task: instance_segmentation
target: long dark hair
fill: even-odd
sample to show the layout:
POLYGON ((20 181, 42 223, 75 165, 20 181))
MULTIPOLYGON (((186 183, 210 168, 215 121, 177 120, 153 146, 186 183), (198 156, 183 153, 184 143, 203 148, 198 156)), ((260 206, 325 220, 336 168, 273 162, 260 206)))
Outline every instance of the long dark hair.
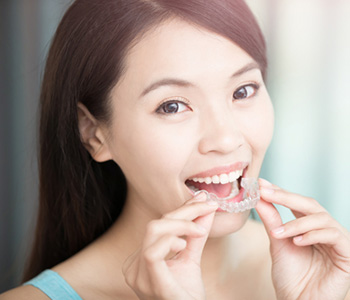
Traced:
POLYGON ((123 73, 123 64, 126 53, 141 36, 159 23, 171 18, 180 18, 190 23, 196 24, 230 39, 248 53, 260 66, 264 77, 267 65, 264 39, 256 20, 243 0, 77 0, 70 6, 57 29, 48 55, 40 99, 41 112, 40 127, 40 154, 39 158, 40 184, 40 204, 33 248, 23 279, 25 281, 33 277, 45 269, 53 266, 75 254, 106 231, 118 217, 123 208, 127 192, 125 177, 117 164, 111 161, 104 163, 95 162, 81 143, 78 126, 77 103, 82 102, 99 121, 106 122, 110 121, 109 96, 110 92, 123 73))

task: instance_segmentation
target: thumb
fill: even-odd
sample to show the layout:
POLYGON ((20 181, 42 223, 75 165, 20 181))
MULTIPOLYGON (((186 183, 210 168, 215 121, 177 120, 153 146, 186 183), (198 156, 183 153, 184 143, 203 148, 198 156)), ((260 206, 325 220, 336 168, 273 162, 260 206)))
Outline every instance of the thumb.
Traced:
POLYGON ((196 218, 194 221, 196 224, 200 225, 206 230, 206 234, 200 237, 188 237, 187 240, 187 244, 186 249, 182 250, 181 256, 187 259, 189 259, 193 261, 199 265, 201 261, 201 258, 204 247, 207 240, 214 220, 215 214, 215 212, 210 213, 210 214, 196 218))
POLYGON ((280 215, 278 211, 275 206, 271 203, 267 202, 262 199, 260 199, 260 200, 255 208, 257 212, 265 227, 267 233, 269 237, 271 245, 271 250, 273 251, 277 251, 286 244, 286 240, 282 239, 283 240, 279 240, 275 238, 271 235, 271 231, 283 225, 283 223, 280 215))

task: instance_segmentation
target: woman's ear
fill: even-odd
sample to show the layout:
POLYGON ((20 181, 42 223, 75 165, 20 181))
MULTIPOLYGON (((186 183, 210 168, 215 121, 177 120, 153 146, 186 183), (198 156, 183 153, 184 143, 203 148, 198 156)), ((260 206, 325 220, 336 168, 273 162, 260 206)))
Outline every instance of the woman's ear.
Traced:
POLYGON ((78 124, 80 133, 80 137, 82 142, 84 146, 89 152, 93 159, 98 162, 103 162, 113 159, 108 146, 105 142, 106 139, 105 134, 101 127, 99 123, 95 118, 83 104, 79 102, 77 106, 78 114, 78 124))

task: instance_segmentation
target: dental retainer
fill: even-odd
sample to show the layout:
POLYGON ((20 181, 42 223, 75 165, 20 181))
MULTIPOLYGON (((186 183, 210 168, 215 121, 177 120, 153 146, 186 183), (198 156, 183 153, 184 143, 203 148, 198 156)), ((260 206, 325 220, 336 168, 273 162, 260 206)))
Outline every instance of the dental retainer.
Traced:
MULTIPOLYGON (((239 213, 254 208, 259 200, 260 200, 260 196, 259 187, 257 179, 253 178, 241 178, 241 187, 244 189, 243 200, 239 202, 232 202, 228 201, 231 196, 224 198, 220 198, 215 194, 209 193, 205 190, 201 190, 196 192, 196 193, 204 192, 207 196, 208 201, 212 200, 218 203, 221 210, 226 211, 232 213, 239 213)), ((231 194, 238 194, 239 192, 237 181, 234 184, 231 194)))

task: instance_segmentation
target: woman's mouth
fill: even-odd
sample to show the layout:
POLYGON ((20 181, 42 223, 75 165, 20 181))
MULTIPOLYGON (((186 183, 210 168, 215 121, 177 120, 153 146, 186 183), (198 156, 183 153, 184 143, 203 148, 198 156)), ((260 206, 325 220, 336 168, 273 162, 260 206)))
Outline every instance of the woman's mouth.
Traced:
POLYGON ((185 183, 190 190, 192 194, 194 194, 200 191, 207 193, 207 198, 216 201, 219 205, 218 211, 224 211, 237 213, 252 209, 256 205, 260 198, 259 188, 257 179, 253 178, 245 178, 247 167, 227 173, 222 173, 214 176, 200 177, 198 176, 188 179, 185 183))
POLYGON ((240 186, 241 179, 244 171, 242 168, 241 170, 233 171, 228 173, 224 173, 212 176, 204 177, 196 177, 188 179, 185 183, 192 192, 195 193, 201 190, 205 190, 209 193, 214 194, 219 198, 223 200, 227 200, 231 199, 235 197, 239 194, 240 186))

